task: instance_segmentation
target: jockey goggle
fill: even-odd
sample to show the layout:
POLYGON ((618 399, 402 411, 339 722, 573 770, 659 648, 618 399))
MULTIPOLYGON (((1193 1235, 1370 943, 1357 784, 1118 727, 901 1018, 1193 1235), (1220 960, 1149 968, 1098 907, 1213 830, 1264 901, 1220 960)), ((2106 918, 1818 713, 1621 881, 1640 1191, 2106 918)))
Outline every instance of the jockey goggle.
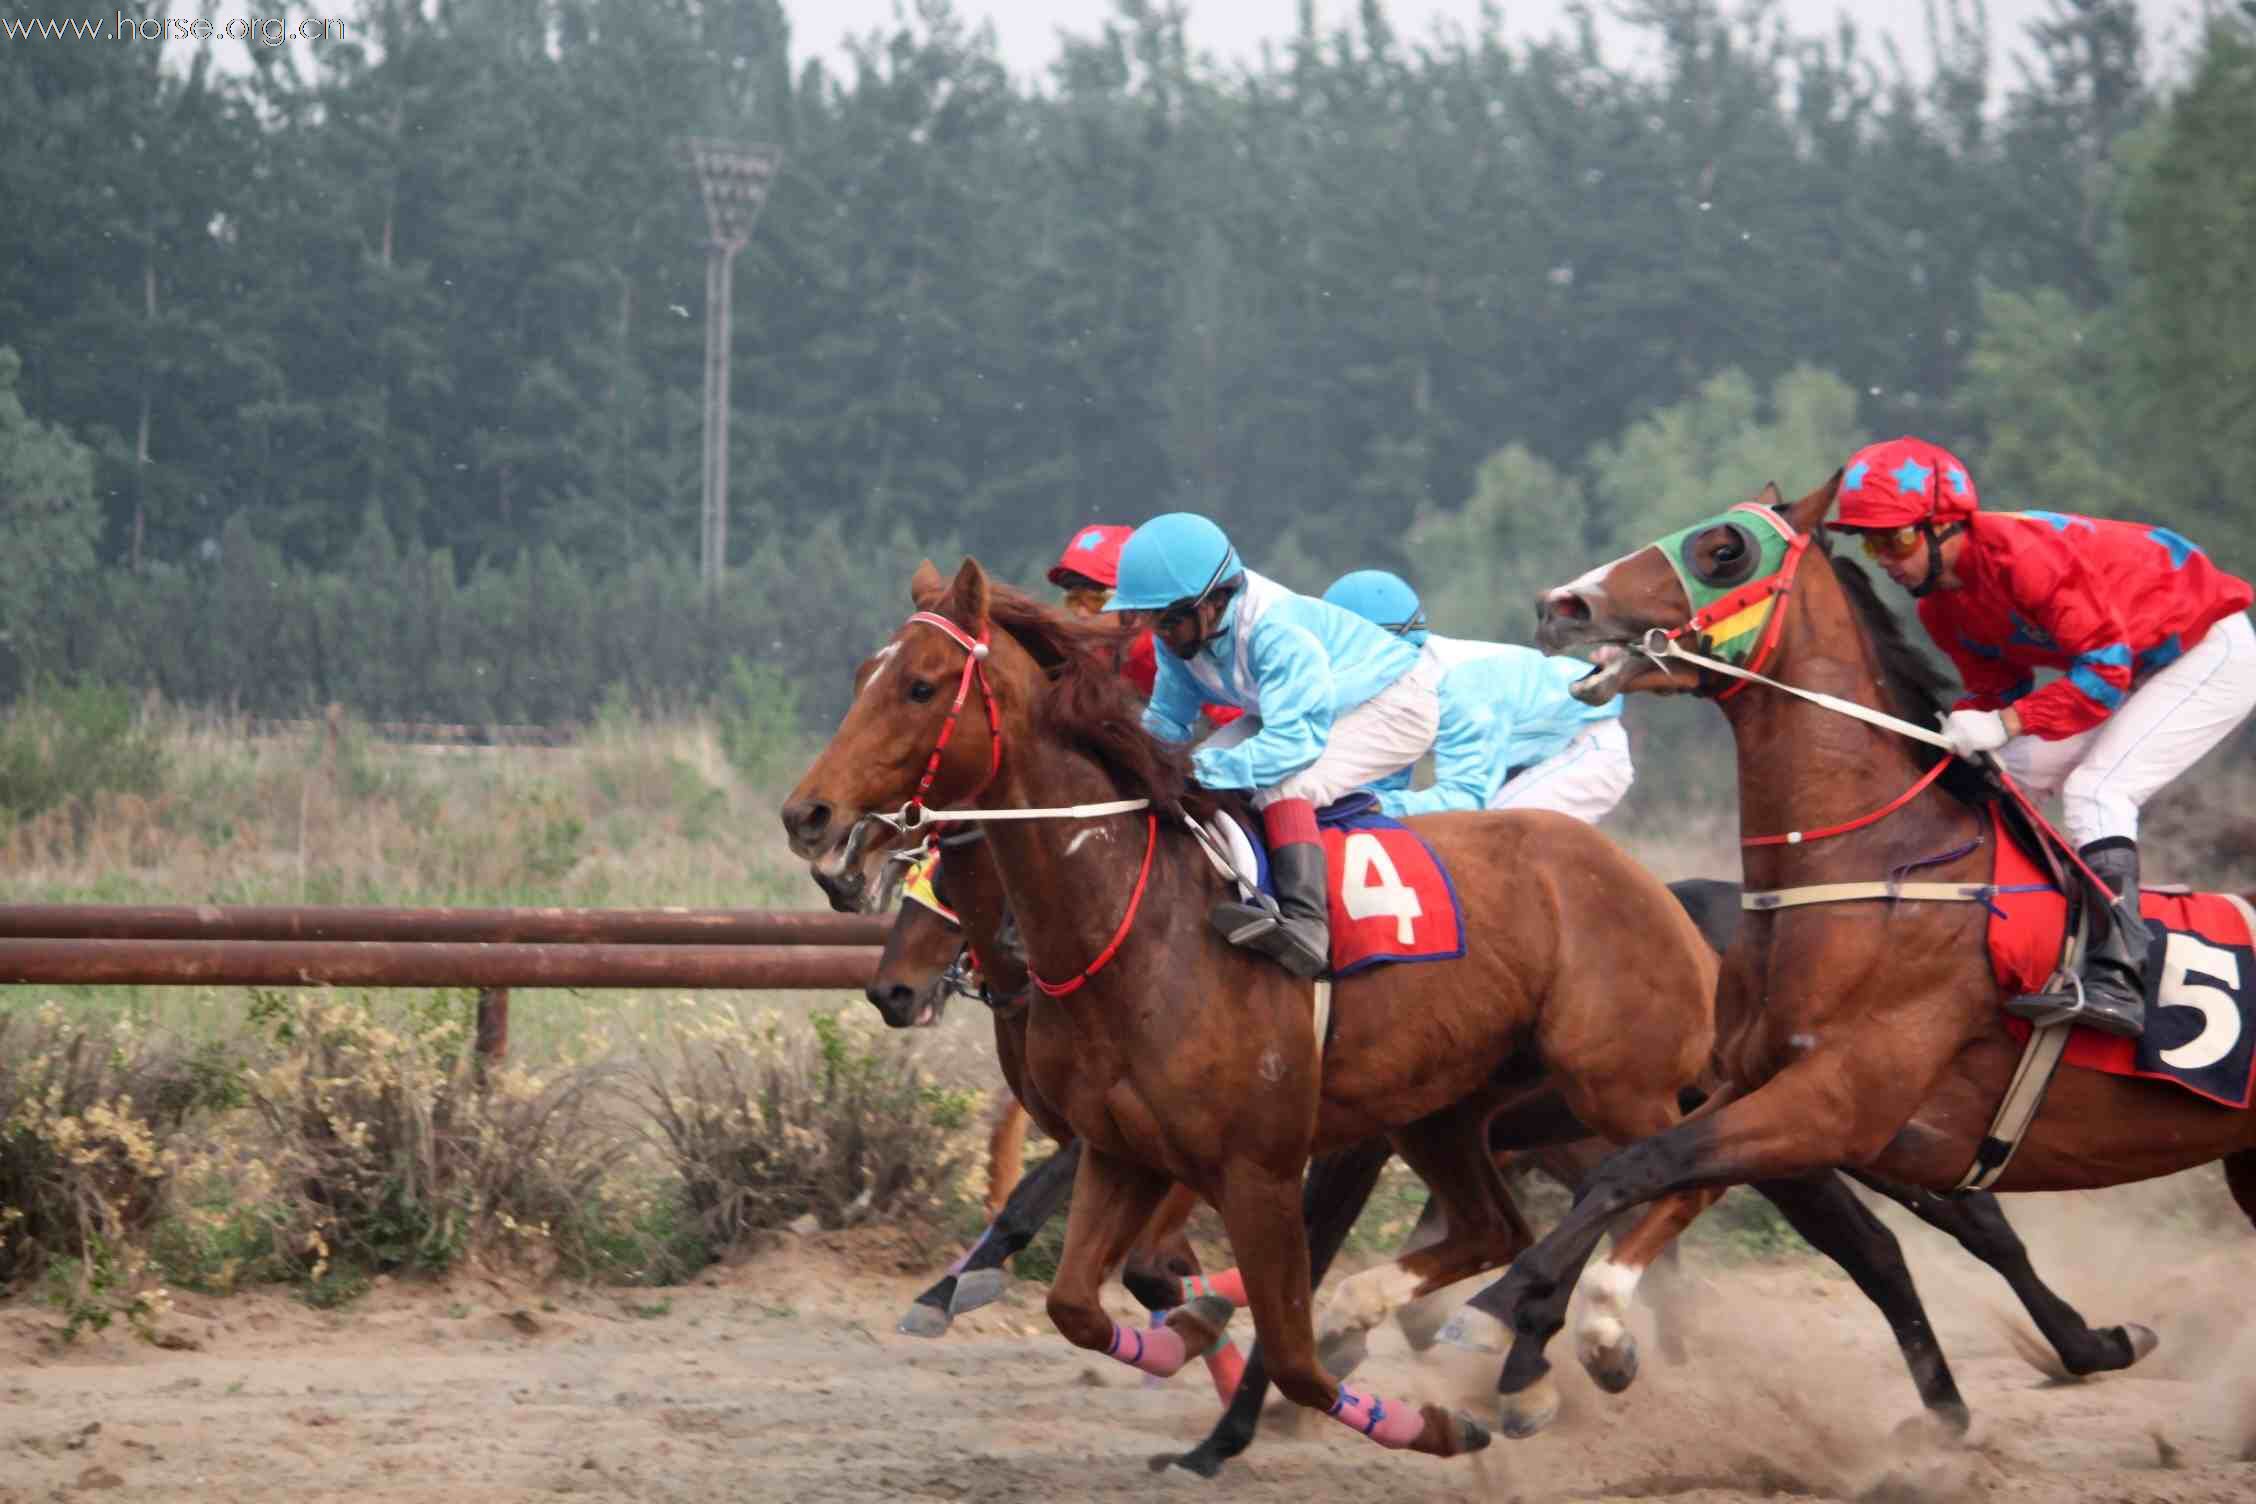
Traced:
POLYGON ((1862 549, 1868 557, 1878 561, 1899 561, 1912 555, 1924 540, 1923 530, 1915 524, 1888 530, 1867 530, 1862 532, 1860 540, 1862 549))
POLYGON ((1085 588, 1068 588, 1063 593, 1064 605, 1077 615, 1096 615, 1101 613, 1106 600, 1112 592, 1108 587, 1093 586, 1085 588))

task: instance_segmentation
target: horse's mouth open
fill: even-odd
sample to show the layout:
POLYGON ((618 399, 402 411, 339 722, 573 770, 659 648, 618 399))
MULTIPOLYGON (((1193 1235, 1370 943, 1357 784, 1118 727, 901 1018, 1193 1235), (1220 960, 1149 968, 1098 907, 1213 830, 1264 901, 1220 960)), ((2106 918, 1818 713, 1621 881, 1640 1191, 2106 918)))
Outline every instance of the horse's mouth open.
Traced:
POLYGON ((1591 705, 1605 704, 1621 693, 1624 682, 1638 672, 1641 663, 1630 652, 1627 642, 1609 641, 1589 645, 1587 655, 1594 664, 1591 672, 1569 686, 1570 694, 1580 702, 1591 705))

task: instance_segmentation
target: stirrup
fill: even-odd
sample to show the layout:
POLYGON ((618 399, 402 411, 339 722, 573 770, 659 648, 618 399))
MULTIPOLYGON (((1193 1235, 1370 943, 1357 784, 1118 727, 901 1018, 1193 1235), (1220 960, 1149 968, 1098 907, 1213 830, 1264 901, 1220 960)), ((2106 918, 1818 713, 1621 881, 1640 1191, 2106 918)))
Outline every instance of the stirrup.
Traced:
POLYGON ((2003 1004, 2004 1010, 2010 1015, 2027 1021, 2040 1028, 2066 1023, 2072 1024, 2080 1021, 2087 1008, 2081 975, 2068 971, 2061 976, 2072 991, 2050 990, 2013 997, 2003 1004))
POLYGON ((1231 944, 1243 946, 1279 928, 1282 922, 1282 911, 1276 900, 1265 893, 1256 892, 1241 900, 1230 900, 1217 903, 1210 912, 1210 919, 1231 944), (1244 911, 1252 917, 1231 924, 1225 922, 1225 914, 1232 910, 1244 911))
POLYGON ((2042 1028, 2063 1023, 2090 1028, 2118 1037, 2137 1038, 2143 1033, 2144 1017, 2134 1020, 2121 1014, 2093 1006, 2086 992, 2080 974, 2068 973, 2066 979, 2072 992, 2050 991, 2019 996, 2007 1001, 2004 1006, 2006 1012, 2042 1028))

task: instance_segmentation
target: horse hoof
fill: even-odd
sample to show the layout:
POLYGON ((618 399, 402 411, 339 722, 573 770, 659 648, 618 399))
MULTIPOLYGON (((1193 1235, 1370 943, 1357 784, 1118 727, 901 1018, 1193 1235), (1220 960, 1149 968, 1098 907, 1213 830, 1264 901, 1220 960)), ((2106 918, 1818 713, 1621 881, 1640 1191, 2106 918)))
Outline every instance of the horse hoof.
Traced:
POLYGON ((1923 1411, 1906 1419, 1894 1429, 1893 1439, 1898 1446, 1907 1449, 1921 1449, 1954 1445, 1965 1437, 1971 1426, 1971 1412, 1962 1404, 1951 1404, 1923 1411))
POLYGON ((1558 1414, 1560 1402, 1555 1386, 1547 1376, 1527 1389, 1500 1397, 1497 1430, 1509 1439, 1525 1439, 1535 1436, 1552 1424, 1558 1414))
POLYGON ((1148 1468, 1155 1473, 1166 1473, 1173 1469, 1189 1473, 1203 1479, 1211 1480, 1217 1476, 1224 1460, 1200 1448, 1184 1454, 1156 1454, 1148 1459, 1148 1468))
POLYGON ((1466 1413, 1457 1410, 1451 1414, 1458 1434, 1458 1446, 1454 1455, 1469 1454, 1486 1450, 1494 1440, 1488 1429, 1466 1413))
POLYGON ((1639 1362, 1638 1346, 1634 1337, 1625 1333, 1609 1348, 1593 1347, 1581 1355, 1585 1369, 1602 1390, 1610 1394, 1621 1394, 1631 1386, 1638 1374, 1639 1362))
POLYGON ((896 1330, 902 1334, 925 1338, 936 1338, 945 1334, 951 1326, 952 1317, 950 1312, 935 1306, 920 1303, 912 1305, 897 1325, 896 1330))
POLYGON ((1320 1342, 1318 1348, 1318 1359, 1335 1380, 1345 1380, 1361 1365, 1368 1355, 1367 1335, 1358 1331, 1338 1335, 1320 1342))
POLYGON ((1483 1312, 1467 1307, 1462 1309, 1441 1326, 1436 1341, 1477 1353, 1496 1354, 1503 1352, 1502 1336, 1504 1331, 1502 1324, 1483 1312))
POLYGON ((965 1273, 958 1277, 956 1288, 949 1305, 949 1315, 959 1316, 992 1303, 999 1298, 1004 1288, 1006 1276, 1001 1269, 983 1269, 965 1273))
POLYGON ((1453 1313, 1445 1302, 1433 1298, 1406 1304, 1395 1312, 1395 1323, 1413 1352, 1425 1352, 1435 1344, 1453 1313))
POLYGON ((2127 1323, 2120 1328, 2128 1342, 2132 1354, 2130 1362, 2134 1365, 2157 1349, 2159 1341, 2158 1334, 2152 1329, 2141 1324, 2127 1323))

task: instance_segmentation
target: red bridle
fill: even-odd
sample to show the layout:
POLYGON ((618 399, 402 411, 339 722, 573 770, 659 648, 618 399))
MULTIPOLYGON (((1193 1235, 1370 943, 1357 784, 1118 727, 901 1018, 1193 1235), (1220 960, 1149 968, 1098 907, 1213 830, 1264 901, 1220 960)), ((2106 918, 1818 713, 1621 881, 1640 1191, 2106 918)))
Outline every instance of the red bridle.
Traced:
POLYGON ((966 651, 967 658, 952 702, 926 767, 904 811, 907 829, 920 825, 925 796, 936 779, 944 753, 951 740, 975 675, 985 703, 990 731, 991 754, 990 767, 982 783, 963 797, 974 800, 991 784, 999 772, 1002 755, 1002 735, 992 690, 983 668, 989 652, 989 628, 983 623, 976 640, 951 620, 935 613, 920 611, 908 618, 907 624, 923 624, 938 629, 966 651))
MULTIPOLYGON (((989 627, 983 622, 976 640, 951 620, 934 613, 919 611, 908 618, 908 624, 922 623, 940 630, 966 651, 967 659, 954 698, 926 768, 903 813, 903 829, 915 829, 921 822, 923 797, 933 783, 976 674, 987 709, 992 755, 987 776, 964 798, 976 799, 999 773, 1002 751, 1002 736, 994 698, 983 667, 989 652, 989 627)), ((1029 963, 1028 974, 1033 984, 1049 997, 1061 997, 1076 991, 1112 961, 1132 928, 1148 883, 1156 841, 1156 815, 1147 815, 1147 849, 1123 919, 1111 939, 1095 959, 1077 975, 1064 983, 1052 984, 1039 977, 1029 963)))

